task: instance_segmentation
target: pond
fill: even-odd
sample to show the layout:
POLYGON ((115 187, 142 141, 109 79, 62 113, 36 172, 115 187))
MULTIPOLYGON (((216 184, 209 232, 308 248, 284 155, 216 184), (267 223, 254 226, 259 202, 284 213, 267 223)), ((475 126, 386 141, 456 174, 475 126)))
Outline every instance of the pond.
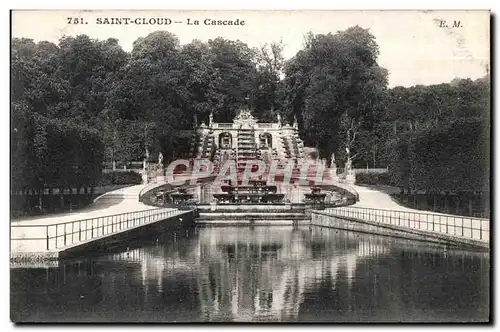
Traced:
POLYGON ((261 226, 257 227, 204 227, 175 229, 109 253, 64 261, 45 266, 11 266, 11 320, 19 322, 225 322, 440 322, 487 321, 490 309, 489 254, 422 242, 318 227, 261 226))

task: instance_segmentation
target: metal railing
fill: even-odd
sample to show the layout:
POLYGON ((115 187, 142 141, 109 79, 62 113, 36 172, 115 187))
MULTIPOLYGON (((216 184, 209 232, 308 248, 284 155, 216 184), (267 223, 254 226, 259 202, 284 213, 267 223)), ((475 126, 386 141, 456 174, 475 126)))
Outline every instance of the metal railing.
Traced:
POLYGON ((11 226, 11 234, 13 228, 18 235, 17 237, 12 236, 11 241, 18 241, 23 240, 37 242, 45 241, 44 250, 52 250, 66 247, 74 244, 81 243, 97 238, 117 233, 137 227, 166 219, 173 216, 186 213, 187 211, 180 211, 176 209, 160 208, 156 209, 138 211, 79 220, 56 224, 46 225, 15 225, 11 226))
POLYGON ((483 219, 468 217, 439 214, 424 213, 408 211, 389 210, 357 207, 338 207, 336 208, 330 208, 320 212, 320 213, 342 218, 342 217, 359 219, 360 220, 386 224, 439 233, 444 233, 450 235, 477 240, 485 241, 489 241, 489 219, 483 219))
POLYGON ((364 173, 367 174, 375 174, 386 173, 388 172, 388 168, 354 168, 353 171, 356 174, 364 173))

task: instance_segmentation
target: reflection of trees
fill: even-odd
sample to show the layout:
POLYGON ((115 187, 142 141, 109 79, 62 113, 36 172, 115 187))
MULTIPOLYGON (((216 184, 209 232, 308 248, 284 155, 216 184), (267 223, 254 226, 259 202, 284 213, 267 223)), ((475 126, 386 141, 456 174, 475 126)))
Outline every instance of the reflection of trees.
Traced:
POLYGON ((442 246, 421 242, 315 227, 296 228, 284 226, 245 228, 225 227, 188 230, 194 234, 181 230, 165 233, 161 242, 139 243, 140 248, 107 255, 80 260, 62 261, 57 269, 12 269, 11 281, 13 289, 12 306, 20 317, 49 317, 56 320, 81 319, 84 313, 89 320, 109 320, 111 315, 120 321, 168 321, 219 320, 252 321, 310 320, 327 319, 331 321, 379 321, 401 319, 473 319, 487 315, 489 304, 488 253, 482 253, 448 249, 445 255, 442 246))
POLYGON ((291 232, 289 228, 257 228, 253 229, 245 228, 207 228, 200 230, 199 236, 200 256, 200 276, 198 283, 202 313, 205 319, 212 320, 230 319, 244 321, 250 321, 260 316, 271 316, 267 318, 279 318, 283 312, 297 311, 300 301, 298 297, 302 292, 296 290, 303 289, 303 280, 297 267, 310 256, 305 241, 304 231, 291 232))
POLYGON ((343 233, 332 242, 333 238, 325 239, 321 233, 309 235, 309 229, 299 229, 266 227, 253 229, 247 228, 208 228, 200 230, 199 236, 200 256, 200 277, 198 282, 203 318, 209 320, 222 320, 230 318, 237 321, 268 320, 280 320, 284 318, 297 318, 306 289, 315 288, 329 275, 334 283, 341 276, 348 279, 350 285, 355 276, 357 258, 380 254, 389 251, 387 247, 360 240, 352 236, 347 236, 343 233), (313 255, 313 246, 320 250, 318 258, 313 255))

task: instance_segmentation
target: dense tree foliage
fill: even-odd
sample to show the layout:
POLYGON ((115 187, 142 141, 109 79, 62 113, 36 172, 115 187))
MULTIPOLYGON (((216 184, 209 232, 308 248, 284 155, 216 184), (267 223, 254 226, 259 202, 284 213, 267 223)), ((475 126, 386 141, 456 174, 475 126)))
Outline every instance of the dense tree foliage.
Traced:
POLYGON ((306 35, 305 48, 285 65, 285 105, 290 118, 293 114, 303 121, 303 129, 306 143, 318 147, 322 156, 327 157, 333 152, 341 156, 345 154, 346 148, 353 152, 362 141, 358 136, 363 131, 371 131, 374 126, 374 121, 383 110, 383 104, 387 86, 387 72, 377 64, 378 47, 373 36, 366 30, 356 26, 335 34, 319 35, 306 35))
POLYGON ((14 104, 11 125, 11 149, 12 153, 11 172, 12 188, 14 192, 33 190, 40 192, 46 189, 61 189, 86 188, 94 186, 100 176, 104 150, 101 138, 97 131, 83 126, 74 124, 70 121, 63 121, 59 119, 51 119, 35 112, 32 112, 18 104, 14 104))
POLYGON ((252 105, 257 117, 263 121, 275 122, 278 110, 281 112, 283 99, 283 89, 281 81, 281 76, 283 72, 284 61, 283 52, 284 45, 281 41, 269 44, 262 45, 257 54, 257 70, 254 89, 252 95, 253 101, 252 105))
MULTIPOLYGON (((188 152, 189 144, 182 130, 191 128, 196 117, 205 121, 212 111, 218 121, 230 121, 236 113, 237 108, 244 104, 260 103, 260 93, 269 86, 275 87, 279 81, 277 74, 282 48, 271 46, 274 61, 272 69, 257 67, 259 50, 253 49, 240 41, 232 41, 219 38, 205 42, 194 40, 188 44, 181 46, 177 37, 167 32, 159 31, 136 40, 130 53, 123 51, 116 39, 93 40, 86 36, 64 37, 56 44, 16 38, 12 40, 12 158, 13 182, 16 187, 48 187, 61 185, 59 181, 66 181, 69 186, 78 176, 78 167, 99 167, 103 162, 141 160, 146 157, 155 159, 160 151, 165 155, 165 163, 188 152), (66 142, 72 141, 84 151, 95 151, 93 158, 77 160, 74 148, 65 146, 66 142), (75 178, 60 167, 56 163, 75 168, 75 178), (59 140, 61 151, 52 150, 52 138, 59 140), (95 149, 86 144, 96 144, 95 149)), ((273 93, 264 104, 258 104, 262 115, 273 105, 273 93)), ((96 179, 92 178, 84 185, 89 185, 96 179)))
POLYGON ((284 109, 290 119, 294 115, 303 121, 301 129, 308 145, 317 147, 322 157, 329 157, 333 151, 341 168, 350 156, 355 167, 389 167, 389 181, 407 192, 419 191, 429 193, 487 191, 489 184, 489 143, 490 82, 488 76, 474 81, 470 79, 456 79, 451 82, 437 85, 387 88, 387 71, 377 64, 378 47, 373 36, 366 30, 355 27, 334 34, 305 36, 304 47, 296 56, 285 63, 282 84, 284 92, 284 109))
MULTIPOLYGON (((128 61, 121 69, 109 95, 107 110, 110 119, 127 121, 122 123, 124 131, 129 126, 125 136, 137 136, 127 138, 135 148, 121 144, 122 140, 118 139, 110 149, 115 157, 120 156, 130 159, 140 159, 144 158, 145 148, 140 154, 133 142, 141 142, 152 156, 162 152, 168 161, 183 154, 186 145, 180 131, 191 127, 195 116, 199 119, 207 119, 211 111, 218 121, 230 121, 235 115, 238 107, 249 102, 257 72, 254 61, 255 51, 240 41, 233 41, 217 38, 206 43, 196 40, 188 44, 181 46, 176 36, 168 32, 158 31, 136 41, 128 61), (142 123, 142 130, 137 130, 138 123, 142 123)), ((110 133, 109 137, 115 137, 120 134, 110 133)))
POLYGON ((94 41, 85 36, 61 39, 59 46, 46 42, 35 43, 27 39, 14 39, 12 43, 11 141, 12 161, 11 166, 13 191, 26 190, 35 190, 39 192, 47 188, 77 188, 93 186, 100 176, 104 150, 101 136, 97 129, 93 127, 106 99, 106 86, 110 82, 119 54, 110 51, 120 50, 116 40, 94 41))

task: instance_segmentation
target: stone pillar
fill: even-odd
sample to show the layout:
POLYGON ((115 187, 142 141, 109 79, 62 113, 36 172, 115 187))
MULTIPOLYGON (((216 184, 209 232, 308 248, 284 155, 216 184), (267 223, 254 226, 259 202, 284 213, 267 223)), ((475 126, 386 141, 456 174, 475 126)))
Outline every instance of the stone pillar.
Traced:
POLYGON ((351 185, 355 183, 355 174, 352 168, 352 161, 350 157, 348 155, 348 160, 347 160, 345 172, 346 176, 346 183, 351 185))
POLYGON ((329 169, 329 174, 332 181, 333 182, 338 182, 339 180, 337 173, 337 168, 335 167, 329 169))
POLYGON ((145 158, 143 161, 143 165, 142 178, 143 184, 147 184, 148 182, 148 176, 147 163, 145 158))
POLYGON ((355 174, 353 170, 351 169, 349 169, 346 174, 346 183, 349 184, 353 185, 355 182, 355 174))
POLYGON ((197 184, 196 190, 196 194, 198 201, 199 204, 203 203, 202 202, 202 186, 200 183, 198 186, 197 184))

